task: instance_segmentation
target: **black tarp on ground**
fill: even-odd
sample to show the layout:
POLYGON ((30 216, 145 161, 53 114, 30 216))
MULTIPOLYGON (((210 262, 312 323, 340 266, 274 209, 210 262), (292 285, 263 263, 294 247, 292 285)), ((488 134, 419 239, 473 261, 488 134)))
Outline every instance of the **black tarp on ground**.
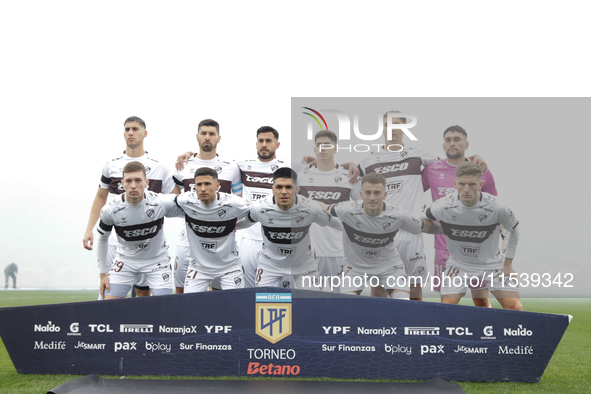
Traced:
POLYGON ((49 391, 48 394, 90 394, 107 393, 111 394, 141 392, 142 394, 171 393, 186 393, 190 392, 199 393, 234 394, 238 392, 242 394, 277 394, 321 393, 330 394, 380 394, 384 393, 407 394, 456 394, 465 393, 460 385, 439 379, 433 379, 418 383, 318 381, 303 381, 217 380, 146 380, 104 379, 94 375, 88 375, 62 384, 49 391))

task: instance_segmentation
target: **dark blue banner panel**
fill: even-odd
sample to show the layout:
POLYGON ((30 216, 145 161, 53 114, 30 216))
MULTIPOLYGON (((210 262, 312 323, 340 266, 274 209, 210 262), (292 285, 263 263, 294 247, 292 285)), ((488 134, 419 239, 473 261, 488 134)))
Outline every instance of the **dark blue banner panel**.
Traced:
POLYGON ((315 377, 424 380, 438 377, 446 380, 538 382, 570 321, 570 316, 511 311, 434 303, 363 297, 271 288, 260 288, 117 300, 7 308, 0 308, 0 334, 18 372, 29 374, 78 374, 149 375, 315 377))

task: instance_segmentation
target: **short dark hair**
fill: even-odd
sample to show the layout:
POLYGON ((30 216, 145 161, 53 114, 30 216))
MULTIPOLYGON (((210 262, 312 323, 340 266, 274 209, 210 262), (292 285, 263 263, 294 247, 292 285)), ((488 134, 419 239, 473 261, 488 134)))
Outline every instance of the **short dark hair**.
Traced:
MULTIPOLYGON (((386 121, 389 116, 388 115, 393 113, 396 114, 396 113, 401 114, 401 111, 393 110, 385 113, 383 117, 384 121, 386 121)), ((390 117, 394 118, 395 117, 401 119, 403 119, 406 124, 406 118, 404 117, 397 116, 391 115, 390 117)))
POLYGON ((123 169, 122 174, 123 178, 126 173, 138 172, 139 171, 143 172, 145 178, 147 178, 145 166, 141 163, 137 161, 133 161, 126 164, 123 169))
POLYGON ((295 171, 288 167, 284 167, 277 169, 273 174, 273 181, 275 184, 275 180, 281 178, 285 178, 292 179, 293 182, 297 184, 297 175, 295 171))
POLYGON ((277 141, 279 138, 279 134, 277 130, 270 126, 261 126, 257 131, 257 136, 262 133, 266 133, 270 132, 273 133, 274 136, 277 141))
POLYGON ((140 118, 136 116, 131 116, 125 120, 124 125, 131 122, 136 122, 140 124, 144 129, 146 129, 146 125, 144 121, 140 118))
POLYGON ((479 179, 483 178, 482 177, 482 171, 481 167, 477 164, 473 162, 468 161, 460 164, 456 167, 455 174, 456 178, 463 176, 475 176, 479 179))
POLYGON ((443 136, 445 137, 445 134, 448 132, 457 132, 463 134, 467 139, 467 133, 465 130, 465 129, 458 125, 455 125, 448 127, 444 132, 443 136))
POLYGON ((315 134, 315 143, 317 139, 323 137, 328 137, 335 145, 337 142, 337 137, 335 133, 329 130, 322 130, 315 134))
POLYGON ((380 174, 373 172, 372 172, 365 175, 361 178, 361 184, 363 185, 364 183, 379 184, 381 183, 385 188, 386 182, 386 181, 385 177, 380 174))
POLYGON ((202 167, 200 168, 199 168, 195 171, 194 178, 196 178, 199 176, 211 176, 217 183, 218 179, 218 175, 216 171, 215 170, 208 167, 202 167))
POLYGON ((219 123, 216 121, 212 119, 203 119, 198 125, 198 131, 202 126, 206 126, 215 127, 218 134, 219 136, 219 123))

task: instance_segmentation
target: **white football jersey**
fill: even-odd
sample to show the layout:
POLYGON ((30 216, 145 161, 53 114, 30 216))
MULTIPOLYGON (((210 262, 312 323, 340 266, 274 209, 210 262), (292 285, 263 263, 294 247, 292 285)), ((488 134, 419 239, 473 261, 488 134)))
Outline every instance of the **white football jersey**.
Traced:
POLYGON ((101 181, 99 185, 100 188, 109 190, 109 199, 117 195, 125 193, 121 183, 123 169, 127 163, 134 161, 139 162, 145 166, 147 179, 149 180, 148 186, 148 190, 158 193, 162 193, 166 194, 171 193, 174 188, 174 184, 169 169, 164 166, 157 161, 149 157, 147 153, 140 157, 135 158, 127 156, 124 151, 124 155, 106 162, 102 170, 101 181))
POLYGON ((162 261, 167 255, 168 246, 162 229, 165 217, 183 217, 183 212, 174 202, 175 195, 165 195, 146 191, 144 200, 137 204, 130 204, 125 199, 125 194, 110 201, 104 208, 97 230, 102 235, 108 235, 114 226, 118 242, 116 254, 116 259, 127 259, 140 260, 146 263, 162 261))
MULTIPOLYGON (((329 171, 321 171, 315 166, 309 166, 298 173, 298 186, 300 194, 313 200, 322 202, 328 205, 340 202, 347 201, 351 199, 356 200, 360 199, 361 185, 361 181, 354 184, 349 183, 348 170, 339 166, 329 171)), ((312 243, 316 255, 320 257, 336 257, 343 256, 342 233, 340 230, 331 228, 321 228, 317 224, 313 224, 311 229, 312 243)))
MULTIPOLYGON (((283 161, 274 159, 265 163, 257 159, 253 160, 240 161, 237 164, 240 170, 243 189, 243 197, 248 200, 255 201, 264 200, 272 195, 273 173, 279 168, 288 166, 283 161)), ((260 224, 256 224, 248 228, 240 230, 240 235, 244 238, 252 239, 262 241, 260 224)))
POLYGON ((446 237, 448 251, 454 258, 472 268, 489 269, 500 269, 503 265, 504 259, 499 242, 500 233, 498 225, 503 224, 504 228, 512 231, 518 224, 518 220, 510 209, 497 201, 495 196, 484 192, 480 192, 480 199, 474 207, 466 207, 459 199, 458 190, 432 203, 430 207, 425 211, 424 217, 431 220, 439 220, 446 237))
POLYGON ((215 274, 230 268, 238 262, 239 258, 234 231, 238 220, 248 215, 251 207, 247 201, 240 197, 225 193, 216 193, 216 199, 208 206, 199 201, 196 191, 180 193, 175 200, 177 204, 185 212, 186 234, 190 246, 191 256, 197 269, 205 273, 215 274))
POLYGON ((350 264, 370 274, 378 274, 388 267, 395 265, 402 265, 403 263, 393 241, 399 229, 401 229, 413 234, 420 234, 422 227, 422 221, 412 216, 403 209, 384 203, 384 209, 382 213, 375 217, 368 216, 363 209, 363 201, 349 201, 334 205, 329 208, 329 214, 340 219, 343 225, 342 239, 346 258, 350 264))
POLYGON ((309 230, 312 222, 324 226, 328 225, 330 218, 325 214, 317 203, 307 198, 297 195, 293 207, 285 211, 277 206, 274 196, 257 204, 251 208, 248 218, 252 221, 261 223, 263 240, 263 244, 261 252, 261 258, 275 264, 283 266, 298 267, 309 263, 314 257, 311 246, 309 230))
POLYGON ((195 175, 195 171, 201 167, 205 167, 213 169, 217 172, 220 185, 219 191, 225 193, 230 193, 239 194, 243 191, 240 179, 240 172, 235 162, 225 161, 218 156, 209 160, 200 160, 195 153, 184 165, 183 170, 176 170, 173 177, 174 181, 182 191, 194 191, 195 175))
POLYGON ((373 172, 380 174, 386 178, 386 190, 387 194, 386 201, 392 205, 399 207, 412 214, 417 214, 420 212, 423 190, 421 171, 421 166, 426 166, 439 160, 435 155, 425 152, 421 149, 405 146, 403 151, 397 152, 389 152, 382 149, 378 152, 372 152, 370 157, 363 159, 359 165, 361 176, 373 172))

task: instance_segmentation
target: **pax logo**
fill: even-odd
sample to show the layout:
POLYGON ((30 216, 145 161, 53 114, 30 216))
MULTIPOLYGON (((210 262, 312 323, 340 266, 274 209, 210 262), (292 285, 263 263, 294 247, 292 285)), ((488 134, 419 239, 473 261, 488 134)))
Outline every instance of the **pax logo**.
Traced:
POLYGON ((446 353, 444 351, 444 345, 421 345, 420 350, 420 355, 429 354, 446 353))
POLYGON ((114 345, 114 352, 122 351, 137 350, 136 348, 137 342, 115 342, 114 345))

